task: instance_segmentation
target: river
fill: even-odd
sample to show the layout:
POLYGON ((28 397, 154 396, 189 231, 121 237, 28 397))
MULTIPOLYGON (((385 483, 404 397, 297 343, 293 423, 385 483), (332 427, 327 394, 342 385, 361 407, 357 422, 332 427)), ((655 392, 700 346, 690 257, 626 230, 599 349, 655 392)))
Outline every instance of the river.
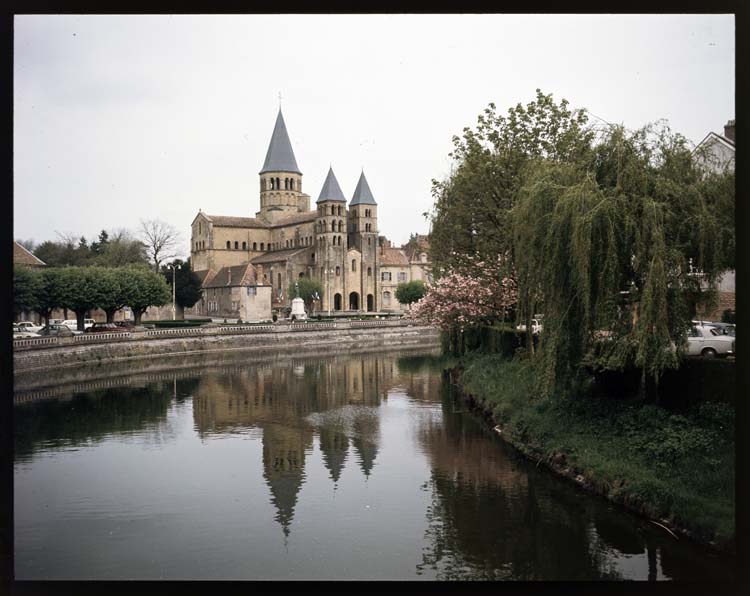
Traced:
POLYGON ((44 392, 16 387, 14 478, 15 579, 125 580, 274 579, 436 580, 449 579, 526 580, 732 580, 732 567, 722 558, 685 540, 676 540, 656 526, 584 492, 523 460, 456 399, 442 378, 435 351, 295 357, 258 362, 251 356, 232 357, 231 364, 139 377, 136 372, 110 387, 80 382, 66 393, 62 378, 55 379, 58 396, 43 398, 44 392))

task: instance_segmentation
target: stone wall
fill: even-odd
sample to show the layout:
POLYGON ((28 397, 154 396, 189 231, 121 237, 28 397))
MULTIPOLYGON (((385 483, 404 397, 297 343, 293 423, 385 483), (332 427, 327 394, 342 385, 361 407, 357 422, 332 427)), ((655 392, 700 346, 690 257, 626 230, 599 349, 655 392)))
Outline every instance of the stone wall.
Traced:
POLYGON ((17 380, 23 376, 34 375, 43 370, 58 370, 81 366, 100 366, 115 362, 132 361, 169 355, 192 354, 200 355, 231 351, 242 351, 259 354, 286 350, 292 353, 319 353, 323 351, 361 349, 389 349, 395 347, 430 347, 439 345, 439 332, 437 328, 382 321, 373 323, 363 322, 311 323, 291 325, 269 325, 257 330, 242 330, 236 327, 225 327, 191 330, 164 330, 136 333, 106 342, 86 343, 71 337, 66 345, 52 344, 48 346, 14 351, 14 376, 17 380))

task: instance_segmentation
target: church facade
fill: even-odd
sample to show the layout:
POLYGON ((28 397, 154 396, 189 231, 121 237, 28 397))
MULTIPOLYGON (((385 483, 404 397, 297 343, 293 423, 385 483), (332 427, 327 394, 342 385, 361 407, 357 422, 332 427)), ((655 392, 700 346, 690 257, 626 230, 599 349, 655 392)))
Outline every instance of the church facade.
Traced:
MULTIPOLYGON (((379 236, 377 211, 378 207, 363 171, 350 200, 346 199, 331 167, 312 210, 309 196, 303 190, 303 175, 297 164, 281 110, 279 111, 264 163, 259 173, 260 209, 253 217, 211 215, 200 211, 191 224, 191 262, 194 271, 204 280, 216 279, 223 269, 250 264, 254 269, 252 296, 260 298, 268 294, 257 289, 270 287, 269 311, 290 305, 289 289, 298 278, 309 277, 321 282, 323 292, 315 306, 316 312, 384 312, 380 273, 380 245, 387 241, 379 236)), ((232 317, 233 313, 215 311, 217 301, 208 301, 205 295, 196 307, 197 314, 232 317)), ((249 285, 246 294, 252 295, 249 285)))

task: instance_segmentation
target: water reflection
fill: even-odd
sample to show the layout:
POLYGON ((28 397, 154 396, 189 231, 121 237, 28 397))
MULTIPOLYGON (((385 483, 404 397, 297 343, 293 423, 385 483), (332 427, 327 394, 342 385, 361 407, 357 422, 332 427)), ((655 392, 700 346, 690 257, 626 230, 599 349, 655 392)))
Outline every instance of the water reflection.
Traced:
POLYGON ((273 578, 346 577, 450 579, 693 579, 730 576, 729 568, 688 543, 676 543, 660 530, 554 478, 518 457, 453 397, 433 358, 376 354, 332 358, 289 358, 196 370, 192 378, 168 377, 154 382, 69 394, 61 398, 26 402, 15 408, 17 476, 23 480, 16 494, 17 561, 25 578, 73 578, 90 557, 111 553, 110 569, 102 565, 100 578, 148 577, 147 567, 159 578, 273 578), (58 454, 53 466, 87 469, 96 477, 113 440, 155 446, 144 455, 136 450, 118 451, 111 457, 126 457, 132 474, 143 468, 127 502, 104 481, 88 488, 70 487, 55 502, 57 513, 46 511, 44 454, 58 454), (111 514, 119 529, 127 516, 150 521, 117 543, 103 542, 81 531, 75 520, 85 519, 94 498, 103 503, 89 522, 102 534, 111 514), (81 467, 81 445, 100 458, 81 467), (162 471, 166 478, 156 490, 152 468, 162 471), (143 544, 150 544, 153 550, 137 560, 143 544), (171 493, 156 497, 171 484, 171 493), (273 550, 283 540, 283 551, 273 550))

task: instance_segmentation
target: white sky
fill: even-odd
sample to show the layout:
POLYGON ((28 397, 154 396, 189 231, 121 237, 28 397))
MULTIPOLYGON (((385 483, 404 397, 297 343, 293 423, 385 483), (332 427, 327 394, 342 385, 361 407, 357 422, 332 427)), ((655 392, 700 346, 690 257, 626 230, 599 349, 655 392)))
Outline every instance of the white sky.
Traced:
POLYGON ((448 175, 452 136, 475 124, 477 115, 492 101, 503 114, 510 106, 532 100, 537 87, 611 122, 634 128, 662 118, 695 143, 734 117, 735 24, 733 15, 363 15, 51 16, 17 16, 14 22, 14 238, 41 241, 58 239, 56 232, 95 239, 101 229, 138 228, 140 219, 163 219, 181 230, 185 257, 189 252, 190 224, 199 209, 215 215, 254 216, 259 207, 259 173, 272 132, 281 91, 286 124, 312 209, 330 163, 348 200, 363 168, 379 208, 379 231, 399 245, 411 232, 428 233, 428 223, 421 214, 432 207, 431 179, 448 175))

